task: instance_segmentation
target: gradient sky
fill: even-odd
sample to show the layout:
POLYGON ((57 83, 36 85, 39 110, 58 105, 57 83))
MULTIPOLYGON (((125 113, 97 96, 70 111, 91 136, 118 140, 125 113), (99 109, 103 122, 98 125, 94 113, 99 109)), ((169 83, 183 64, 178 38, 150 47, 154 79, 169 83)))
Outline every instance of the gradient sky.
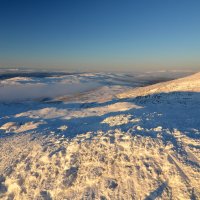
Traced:
POLYGON ((24 66, 34 68, 64 69, 81 70, 95 70, 99 71, 108 70, 118 70, 122 71, 160 69, 200 69, 200 0, 53 0, 0 0, 0 67, 15 67, 24 66))

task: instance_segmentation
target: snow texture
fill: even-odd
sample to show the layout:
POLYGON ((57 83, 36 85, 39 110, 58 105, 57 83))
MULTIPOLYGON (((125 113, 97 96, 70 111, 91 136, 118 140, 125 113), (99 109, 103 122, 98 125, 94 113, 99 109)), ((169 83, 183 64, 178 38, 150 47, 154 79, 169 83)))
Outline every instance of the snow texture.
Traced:
POLYGON ((15 199, 19 200, 40 199, 53 199, 57 200, 66 199, 157 199, 200 199, 200 193, 200 73, 195 74, 187 77, 143 87, 143 82, 133 81, 126 74, 84 73, 83 74, 55 76, 39 78, 28 77, 22 78, 13 77, 1 80, 0 95, 1 95, 0 112, 0 199, 15 199), (11 101, 5 102, 12 96, 4 91, 11 87, 19 87, 18 91, 27 86, 28 89, 42 85, 49 89, 52 83, 56 87, 60 84, 68 89, 75 84, 91 84, 92 80, 94 87, 79 88, 74 92, 68 94, 61 88, 62 92, 55 95, 53 88, 52 95, 41 96, 38 92, 36 96, 25 95, 21 98, 14 98, 14 93, 11 101))

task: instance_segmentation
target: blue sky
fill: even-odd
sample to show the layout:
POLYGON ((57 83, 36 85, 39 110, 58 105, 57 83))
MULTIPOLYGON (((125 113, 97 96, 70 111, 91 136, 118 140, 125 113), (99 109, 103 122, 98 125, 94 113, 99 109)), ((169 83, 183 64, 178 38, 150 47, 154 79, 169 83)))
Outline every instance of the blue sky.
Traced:
POLYGON ((200 0, 53 0, 0 0, 0 67, 13 67, 24 66, 34 68, 38 68, 84 70, 94 70, 101 71, 105 70, 118 71, 122 71, 164 69, 200 69, 200 0))

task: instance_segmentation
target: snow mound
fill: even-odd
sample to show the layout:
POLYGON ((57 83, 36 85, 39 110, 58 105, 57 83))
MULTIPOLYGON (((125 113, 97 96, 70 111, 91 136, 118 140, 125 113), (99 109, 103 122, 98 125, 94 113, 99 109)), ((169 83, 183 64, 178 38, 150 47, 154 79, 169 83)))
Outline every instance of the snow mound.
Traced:
POLYGON ((129 123, 131 116, 132 115, 116 115, 118 116, 110 117, 109 117, 103 120, 102 123, 105 123, 111 125, 109 126, 114 126, 121 125, 129 123))
POLYGON ((15 130, 19 127, 18 126, 16 122, 8 122, 6 123, 1 126, 0 125, 0 130, 3 130, 7 132, 15 130))
POLYGON ((10 122, 6 123, 1 126, 0 125, 0 130, 1 130, 7 133, 20 133, 36 129, 36 127, 37 129, 39 125, 44 124, 46 123, 41 121, 39 122, 29 121, 31 122, 27 122, 23 124, 18 123, 14 122, 10 122))
POLYGON ((138 122, 141 120, 137 118, 133 119, 130 119, 134 116, 130 115, 125 115, 121 114, 123 115, 119 115, 108 117, 101 122, 101 123, 105 123, 112 127, 113 126, 117 126, 127 124, 133 122, 138 122))
POLYGON ((55 107, 50 107, 44 108, 37 110, 31 110, 23 113, 23 112, 16 115, 14 116, 18 118, 21 117, 28 117, 34 119, 42 118, 45 119, 61 118, 66 119, 70 119, 76 117, 96 116, 100 116, 109 113, 126 111, 134 108, 136 109, 143 108, 140 106, 138 106, 132 103, 126 102, 119 102, 103 106, 87 108, 84 108, 77 110, 64 109, 64 108, 59 109, 55 107))

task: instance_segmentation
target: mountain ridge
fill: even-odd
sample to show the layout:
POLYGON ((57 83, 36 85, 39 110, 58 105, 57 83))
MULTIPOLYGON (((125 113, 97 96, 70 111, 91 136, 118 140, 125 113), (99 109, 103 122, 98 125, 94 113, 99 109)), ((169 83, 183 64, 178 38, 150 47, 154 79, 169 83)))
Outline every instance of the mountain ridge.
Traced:
POLYGON ((140 87, 126 91, 127 92, 120 93, 117 95, 116 96, 121 99, 122 98, 126 98, 142 96, 150 95, 158 93, 180 92, 200 92, 200 72, 199 72, 192 75, 185 77, 177 79, 170 81, 159 83, 153 85, 142 87, 140 87))

